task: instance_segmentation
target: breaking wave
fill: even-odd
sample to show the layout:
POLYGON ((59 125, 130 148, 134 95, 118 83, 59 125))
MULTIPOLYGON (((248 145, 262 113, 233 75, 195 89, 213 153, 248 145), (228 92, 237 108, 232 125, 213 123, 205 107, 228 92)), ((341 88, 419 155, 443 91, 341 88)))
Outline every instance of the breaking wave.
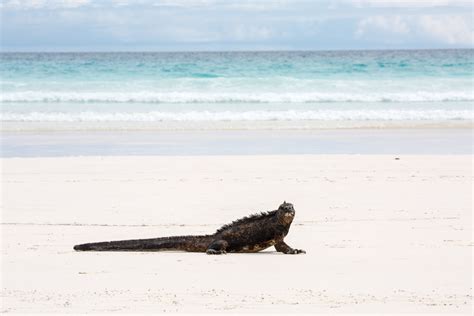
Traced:
POLYGON ((245 111, 241 112, 227 111, 216 112, 206 111, 171 112, 161 112, 157 111, 145 112, 74 112, 70 113, 62 112, 33 112, 25 113, 5 112, 0 114, 0 121, 28 122, 130 122, 195 121, 298 121, 311 120, 332 121, 345 120, 364 121, 368 120, 389 121, 438 120, 474 120, 474 112, 467 110, 399 110, 324 110, 308 111, 296 110, 274 111, 245 111))
POLYGON ((443 92, 422 91, 412 92, 366 92, 362 93, 316 92, 296 92, 278 93, 274 92, 248 93, 241 92, 237 93, 220 92, 216 93, 208 92, 152 92, 148 91, 138 92, 59 92, 26 91, 22 92, 5 92, 0 97, 0 102, 19 102, 28 103, 32 102, 55 103, 151 103, 308 103, 331 102, 427 102, 474 101, 474 93, 469 91, 443 92))

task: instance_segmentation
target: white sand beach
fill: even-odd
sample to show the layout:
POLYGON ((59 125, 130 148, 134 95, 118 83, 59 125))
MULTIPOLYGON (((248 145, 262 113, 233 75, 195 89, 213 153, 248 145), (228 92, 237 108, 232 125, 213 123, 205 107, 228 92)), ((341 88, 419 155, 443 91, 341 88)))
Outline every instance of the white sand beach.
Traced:
POLYGON ((472 313, 472 155, 280 155, 276 156, 197 156, 2 158, 1 225, 2 249, 1 312, 42 313, 98 313, 115 312, 136 313, 155 312, 256 313, 261 312, 284 313, 472 313), (297 214, 286 240, 289 245, 307 250, 307 255, 283 255, 270 248, 261 253, 212 256, 199 253, 164 252, 150 253, 112 253, 74 252, 72 246, 79 243, 120 239, 150 238, 160 236, 211 233, 221 225, 251 213, 275 209, 284 200, 294 203, 297 214))

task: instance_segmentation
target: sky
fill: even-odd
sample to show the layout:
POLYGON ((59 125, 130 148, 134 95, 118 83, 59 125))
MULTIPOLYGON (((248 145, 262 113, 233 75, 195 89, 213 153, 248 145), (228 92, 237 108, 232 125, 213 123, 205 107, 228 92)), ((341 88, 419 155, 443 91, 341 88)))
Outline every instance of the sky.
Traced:
POLYGON ((0 0, 1 51, 212 51, 253 50, 314 50, 389 49, 470 48, 474 48, 474 7, 470 0, 345 0, 320 1, 314 0, 92 0, 0 0))

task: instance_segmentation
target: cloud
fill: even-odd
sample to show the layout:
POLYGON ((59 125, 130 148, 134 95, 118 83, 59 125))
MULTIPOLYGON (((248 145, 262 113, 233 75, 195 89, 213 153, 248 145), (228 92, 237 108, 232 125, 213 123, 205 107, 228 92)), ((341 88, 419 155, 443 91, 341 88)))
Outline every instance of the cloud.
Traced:
POLYGON ((403 17, 397 15, 395 16, 371 16, 367 18, 362 19, 357 25, 355 33, 356 38, 360 38, 375 32, 379 33, 380 32, 398 34, 406 34, 410 32, 408 24, 403 17))
POLYGON ((237 41, 258 41, 267 40, 275 36, 274 32, 271 28, 264 26, 247 25, 241 24, 242 25, 237 25, 233 31, 229 33, 230 39, 237 41))
POLYGON ((451 6, 472 7, 472 2, 469 0, 348 0, 344 1, 342 2, 351 3, 357 7, 373 7, 390 8, 388 7, 397 8, 427 8, 432 7, 451 6))
POLYGON ((240 0, 236 1, 230 0, 3 0, 0 6, 5 9, 27 10, 34 9, 47 9, 76 8, 86 6, 107 8, 120 7, 135 7, 139 6, 148 7, 160 7, 191 8, 208 7, 254 11, 285 9, 291 9, 299 7, 323 7, 330 8, 345 7, 368 8, 415 8, 456 7, 473 8, 473 3, 469 0, 329 0, 321 1, 317 4, 312 0, 240 0))
POLYGON ((367 39, 386 36, 388 42, 398 40, 403 35, 405 42, 414 41, 430 41, 444 44, 473 47, 474 43, 474 24, 470 16, 465 14, 434 14, 432 15, 410 15, 402 16, 398 15, 380 16, 372 16, 361 19, 358 23, 354 36, 358 39, 367 39))
POLYGON ((245 0, 241 0, 236 2, 228 1, 224 0, 223 5, 230 9, 257 11, 272 10, 288 8, 295 4, 297 5, 305 2, 304 1, 299 3, 294 0, 269 0, 265 1, 245 0))
POLYGON ((474 29, 472 20, 468 17, 462 16, 434 16, 427 15, 419 17, 418 22, 421 31, 435 39, 445 43, 453 45, 457 44, 464 45, 474 45, 474 29))
POLYGON ((26 10, 37 9, 61 9, 59 8, 68 9, 81 7, 91 3, 91 0, 8 0, 3 3, 2 9, 26 10))
MULTIPOLYGON (((215 7, 230 9, 257 11, 280 8, 291 5, 291 0, 268 0, 264 1, 242 0, 238 1, 220 0, 94 0, 7 0, 1 5, 6 9, 26 10, 39 9, 59 9, 64 8, 68 9, 86 6, 99 7, 135 7, 139 6, 148 7, 190 8, 215 7)), ((293 4, 297 2, 293 0, 293 4)), ((301 1, 305 3, 306 0, 301 1)))
MULTIPOLYGON (((148 0, 144 0, 142 4, 157 7, 165 7, 188 8, 205 7, 209 6, 216 5, 220 2, 217 0, 156 0, 152 1, 148 0)), ((134 3, 133 1, 130 3, 134 3)))
POLYGON ((378 0, 207 0, 0 0, 2 19, 2 50, 45 49, 55 50, 65 49, 72 50, 76 47, 85 50, 137 50, 141 49, 158 50, 256 49, 260 47, 268 49, 350 49, 457 47, 472 47, 473 24, 470 20, 472 16, 472 5, 465 1, 435 0, 378 0))

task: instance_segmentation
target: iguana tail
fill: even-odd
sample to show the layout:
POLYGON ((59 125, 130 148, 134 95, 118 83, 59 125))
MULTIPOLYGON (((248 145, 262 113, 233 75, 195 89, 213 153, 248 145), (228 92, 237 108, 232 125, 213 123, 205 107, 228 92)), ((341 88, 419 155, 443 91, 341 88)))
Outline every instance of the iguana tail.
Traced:
POLYGON ((207 235, 205 236, 178 236, 158 238, 147 239, 125 240, 82 244, 74 246, 74 250, 79 251, 149 251, 172 250, 176 250, 196 252, 205 252, 208 246, 213 240, 212 236, 207 235))

